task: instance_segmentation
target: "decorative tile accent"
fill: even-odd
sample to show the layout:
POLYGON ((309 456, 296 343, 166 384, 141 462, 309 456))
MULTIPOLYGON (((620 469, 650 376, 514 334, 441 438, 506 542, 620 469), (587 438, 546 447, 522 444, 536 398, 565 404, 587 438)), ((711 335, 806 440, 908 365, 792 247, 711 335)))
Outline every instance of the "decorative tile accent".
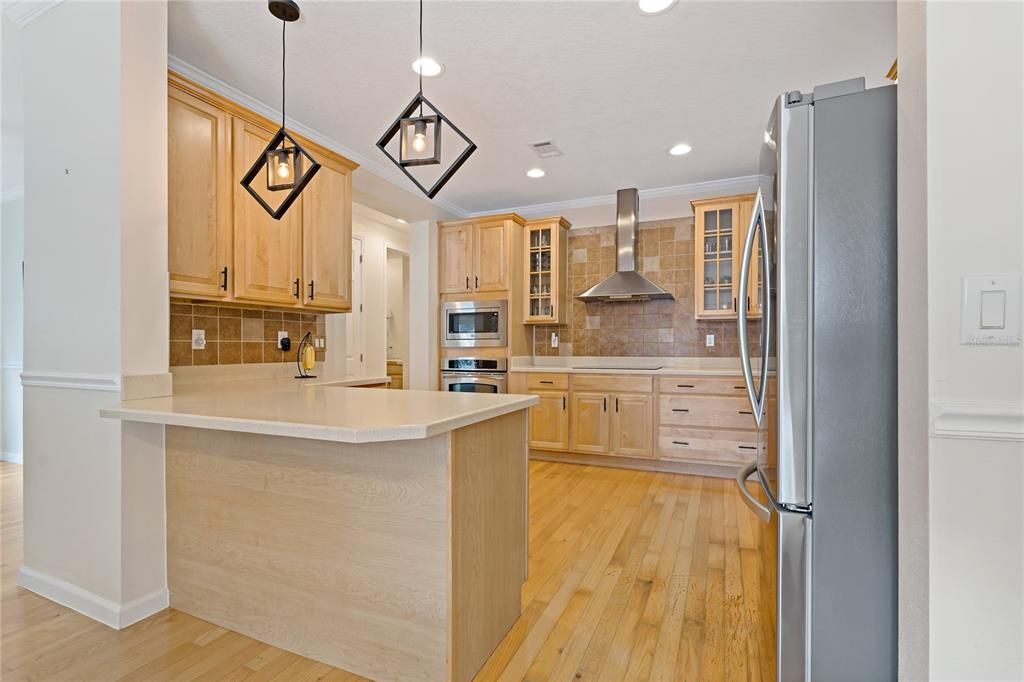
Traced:
MULTIPOLYGON (((325 315, 305 312, 284 311, 243 306, 214 305, 209 303, 172 300, 170 308, 169 366, 243 364, 295 361, 298 343, 307 331, 320 336, 325 335, 325 315), (202 350, 191 350, 191 333, 193 329, 204 329, 206 337, 206 348, 202 350), (292 351, 286 355, 276 347, 278 330, 287 331, 292 341, 292 351)), ((326 355, 323 351, 317 351, 317 357, 321 362, 326 355)))
MULTIPOLYGON (((534 326, 534 354, 540 355, 683 357, 733 357, 738 355, 738 337, 735 321, 699 321, 694 318, 693 289, 693 217, 640 222, 638 234, 637 261, 642 274, 675 295, 675 300, 663 301, 604 303, 600 302, 584 303, 574 299, 565 326, 534 326), (710 349, 705 346, 706 334, 715 334, 717 344, 710 349), (559 333, 560 348, 550 347, 551 332, 559 333)), ((568 243, 570 291, 575 295, 596 284, 615 271, 615 225, 570 230, 568 243)), ((756 346, 761 324, 755 321, 750 324, 751 336, 756 346)))

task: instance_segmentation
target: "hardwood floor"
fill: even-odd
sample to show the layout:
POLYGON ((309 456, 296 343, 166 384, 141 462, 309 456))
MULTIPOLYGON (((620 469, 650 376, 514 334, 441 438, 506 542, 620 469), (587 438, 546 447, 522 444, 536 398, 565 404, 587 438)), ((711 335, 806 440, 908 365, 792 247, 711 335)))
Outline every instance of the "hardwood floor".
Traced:
MULTIPOLYGON (((772 681, 770 658, 761 654, 758 618, 759 559, 757 549, 759 525, 727 480, 542 462, 530 462, 529 579, 523 588, 523 613, 477 676, 477 680, 531 680, 772 681)), ((264 644, 171 609, 118 632, 14 585, 22 558, 21 465, 0 463, 0 621, 0 678, 4 680, 359 680, 363 678, 264 644)))

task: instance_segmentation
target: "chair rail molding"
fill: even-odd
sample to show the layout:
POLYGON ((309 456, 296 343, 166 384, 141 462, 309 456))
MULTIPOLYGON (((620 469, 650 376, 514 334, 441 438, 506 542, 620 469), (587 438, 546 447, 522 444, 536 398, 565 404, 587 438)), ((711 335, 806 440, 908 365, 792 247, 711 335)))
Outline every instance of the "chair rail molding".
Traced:
POLYGON ((930 411, 930 436, 936 438, 1020 442, 1024 442, 1024 403, 997 401, 974 401, 932 400, 929 405, 930 411))
POLYGON ((54 388, 112 392, 120 393, 121 389, 121 375, 64 373, 40 371, 22 371, 21 376, 22 387, 54 388))

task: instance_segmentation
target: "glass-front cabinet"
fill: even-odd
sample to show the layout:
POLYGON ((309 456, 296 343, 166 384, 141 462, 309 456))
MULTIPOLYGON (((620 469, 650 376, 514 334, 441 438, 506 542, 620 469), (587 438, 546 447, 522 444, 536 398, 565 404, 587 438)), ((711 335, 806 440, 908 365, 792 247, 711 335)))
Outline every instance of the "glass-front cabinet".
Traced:
POLYGON ((753 256, 751 264, 751 283, 747 292, 739 292, 739 271, 742 260, 742 252, 755 195, 751 194, 703 200, 692 202, 695 219, 694 242, 694 311, 697 319, 736 319, 738 306, 746 305, 751 317, 757 317, 761 314, 758 308, 760 280, 759 251, 753 256))
POLYGON ((526 222, 526 269, 524 298, 525 302, 524 320, 525 324, 562 324, 566 322, 569 297, 567 277, 567 239, 569 224, 564 218, 555 217, 526 222))

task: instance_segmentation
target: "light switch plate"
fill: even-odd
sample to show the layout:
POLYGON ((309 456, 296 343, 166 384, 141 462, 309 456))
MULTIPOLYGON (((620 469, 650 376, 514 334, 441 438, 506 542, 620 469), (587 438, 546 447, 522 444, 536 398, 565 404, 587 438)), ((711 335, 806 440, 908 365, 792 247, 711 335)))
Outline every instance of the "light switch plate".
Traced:
POLYGON ((551 337, 550 344, 552 348, 557 348, 559 345, 559 337, 556 332, 552 332, 551 337))
POLYGON ((706 347, 715 347, 715 334, 707 334, 706 337, 706 347))
POLYGON ((962 287, 960 341, 962 345, 1019 345, 1021 341, 1021 306, 1022 280, 1020 274, 975 274, 962 277, 962 287))
POLYGON ((205 349, 206 342, 205 337, 205 330, 201 329, 192 329, 192 341, 191 346, 193 350, 200 350, 205 349))

